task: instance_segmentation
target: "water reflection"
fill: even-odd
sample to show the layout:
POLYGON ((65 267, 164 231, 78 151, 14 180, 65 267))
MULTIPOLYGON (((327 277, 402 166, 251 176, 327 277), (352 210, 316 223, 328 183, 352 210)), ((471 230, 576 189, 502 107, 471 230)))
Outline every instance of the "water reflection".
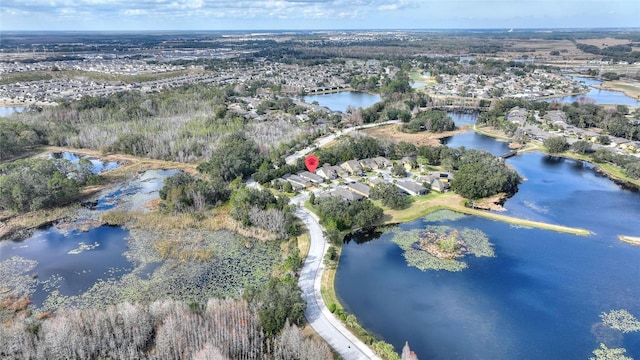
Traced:
POLYGON ((557 101, 565 103, 572 103, 576 101, 579 101, 584 98, 593 100, 597 104, 617 104, 631 106, 640 106, 640 100, 635 99, 626 95, 622 92, 617 91, 603 90, 592 86, 602 84, 602 81, 588 78, 574 77, 572 79, 583 83, 589 86, 589 91, 587 94, 583 94, 571 96, 558 97, 547 99, 547 101, 557 101))
POLYGON ((98 174, 102 172, 109 171, 117 168, 121 165, 115 161, 104 161, 96 157, 86 156, 81 156, 77 154, 68 152, 58 152, 49 154, 49 158, 58 159, 64 159, 69 161, 74 164, 78 164, 80 160, 85 159, 89 160, 92 164, 92 173, 98 174))
POLYGON ((326 107, 333 111, 346 112, 349 106, 356 108, 366 108, 382 100, 378 94, 371 94, 362 92, 346 91, 342 92, 316 95, 308 95, 303 97, 303 101, 310 103, 317 101, 320 106, 326 107))
POLYGON ((13 106, 15 107, 0 107, 0 117, 5 117, 10 115, 15 112, 22 112, 24 109, 24 107, 19 107, 13 106))
MULTIPOLYGON (((468 269, 458 273, 438 271, 421 271, 406 264, 400 248, 391 241, 393 232, 386 232, 378 237, 366 234, 362 241, 354 238, 344 245, 335 283, 337 295, 347 310, 354 313, 364 327, 391 343, 400 351, 407 339, 420 358, 457 359, 553 359, 588 358, 603 339, 599 314, 615 309, 627 309, 638 317, 640 310, 638 279, 640 275, 640 248, 618 241, 618 235, 640 236, 637 220, 640 216, 640 193, 625 190, 597 172, 593 164, 535 153, 527 153, 506 160, 526 179, 515 196, 505 201, 506 213, 518 217, 589 229, 593 235, 584 237, 516 226, 471 216, 436 224, 481 229, 495 246, 496 258, 468 258, 468 269)), ((640 333, 618 334, 613 345, 626 348, 630 357, 640 356, 640 333)), ((419 219, 399 226, 402 230, 421 229, 432 223, 419 219)), ((464 141, 465 147, 478 147, 485 142, 471 137, 464 141)))
POLYGON ((78 295, 86 291, 99 279, 118 278, 123 274, 131 270, 132 265, 123 254, 127 248, 127 241, 128 231, 119 227, 101 226, 85 232, 74 230, 67 232, 55 227, 36 230, 31 237, 22 241, 6 241, 0 242, 0 261, 5 261, 15 256, 37 261, 37 266, 32 275, 38 279, 38 284, 36 290, 32 295, 32 302, 38 307, 42 305, 51 292, 57 290, 60 295, 67 296, 78 295))

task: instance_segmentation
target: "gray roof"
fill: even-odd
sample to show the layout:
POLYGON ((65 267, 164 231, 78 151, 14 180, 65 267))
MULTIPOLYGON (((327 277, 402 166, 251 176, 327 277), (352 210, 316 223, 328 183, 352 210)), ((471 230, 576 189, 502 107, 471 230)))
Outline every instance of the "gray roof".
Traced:
POLYGON ((297 175, 290 175, 285 177, 284 178, 284 179, 295 185, 299 185, 303 187, 306 187, 310 185, 310 182, 302 178, 297 175))
POLYGON ((335 188, 337 189, 333 190, 333 194, 341 197, 349 201, 355 201, 363 199, 363 196, 355 193, 347 189, 341 188, 335 188))
POLYGON ((303 172, 299 172, 297 175, 304 179, 308 180, 312 182, 319 183, 321 183, 325 180, 320 176, 315 174, 308 171, 301 171, 303 172))
POLYGON ((364 196, 368 197, 371 188, 365 184, 359 183, 355 182, 357 183, 352 183, 347 185, 348 188, 353 191, 364 196))
POLYGON ((409 193, 418 194, 428 191, 427 189, 420 185, 414 182, 410 181, 399 181, 397 182, 396 183, 396 187, 397 186, 403 190, 409 192, 409 193))
POLYGON ((362 170, 358 161, 354 160, 350 160, 341 164, 340 167, 341 167, 350 171, 358 172, 362 170))

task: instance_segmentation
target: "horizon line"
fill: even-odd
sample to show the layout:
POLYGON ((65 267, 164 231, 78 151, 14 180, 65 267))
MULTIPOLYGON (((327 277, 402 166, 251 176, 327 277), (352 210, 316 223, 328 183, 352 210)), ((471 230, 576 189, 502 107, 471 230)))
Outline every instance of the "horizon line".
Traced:
POLYGON ((640 26, 632 27, 627 27, 624 26, 620 27, 525 27, 521 28, 505 27, 469 28, 346 28, 342 29, 338 28, 294 29, 279 28, 263 29, 98 29, 76 30, 53 29, 49 30, 37 29, 0 29, 0 33, 5 32, 66 32, 70 33, 103 32, 128 33, 133 32, 312 32, 359 31, 445 31, 492 31, 511 30, 511 33, 527 31, 584 31, 588 30, 605 31, 640 31, 640 26))

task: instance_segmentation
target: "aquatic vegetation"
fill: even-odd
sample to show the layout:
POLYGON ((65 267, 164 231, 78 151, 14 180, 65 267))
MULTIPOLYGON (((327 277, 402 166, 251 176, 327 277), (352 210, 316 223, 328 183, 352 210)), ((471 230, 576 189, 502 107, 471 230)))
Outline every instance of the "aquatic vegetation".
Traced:
POLYGON ((50 294, 41 310, 53 310, 59 307, 99 308, 125 301, 149 303, 158 299, 168 298, 175 300, 205 302, 210 298, 239 297, 246 286, 259 284, 267 280, 280 259, 280 244, 275 242, 262 242, 243 237, 228 231, 213 231, 190 230, 171 235, 159 232, 132 230, 129 249, 125 254, 137 267, 120 277, 113 275, 98 281, 85 293, 75 296, 63 296, 57 292, 53 279, 50 288, 50 294), (174 252, 163 258, 162 253, 154 243, 166 244, 172 241, 178 245, 171 245, 174 252), (153 265, 149 271, 147 265, 153 265))
POLYGON ((633 360, 632 358, 624 355, 626 353, 626 349, 622 348, 609 348, 604 344, 600 342, 600 347, 592 352, 596 356, 588 358, 591 360, 608 360, 612 359, 619 360, 633 360))
POLYGON ((424 216, 423 220, 427 222, 435 222, 454 221, 458 220, 462 218, 467 215, 447 209, 437 211, 433 212, 424 216))
POLYGON ((465 255, 472 254, 478 257, 494 257, 495 253, 487 236, 481 230, 464 228, 460 230, 445 226, 429 226, 424 230, 402 231, 398 229, 391 240, 404 250, 403 254, 408 265, 416 267, 422 271, 431 270, 461 271, 468 267, 467 263, 461 260, 465 255))
POLYGON ((624 333, 627 333, 640 331, 640 321, 632 314, 628 310, 624 309, 618 310, 611 310, 610 312, 601 314, 600 317, 605 325, 613 329, 621 331, 624 333))
POLYGON ((84 242, 80 242, 78 248, 70 250, 68 254, 72 255, 76 255, 82 253, 82 252, 92 250, 100 246, 100 243, 96 242, 92 244, 85 244, 84 242))
POLYGON ((37 285, 37 279, 33 277, 30 272, 34 270, 38 264, 37 261, 23 258, 18 256, 14 256, 6 260, 0 262, 0 290, 15 294, 19 294, 23 296, 31 295, 34 292, 37 285))

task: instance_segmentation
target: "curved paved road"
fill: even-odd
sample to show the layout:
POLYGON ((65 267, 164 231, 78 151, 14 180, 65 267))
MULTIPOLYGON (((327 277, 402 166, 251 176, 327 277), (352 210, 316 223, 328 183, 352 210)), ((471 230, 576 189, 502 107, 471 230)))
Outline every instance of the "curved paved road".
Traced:
POLYGON ((380 359, 376 354, 354 335, 346 329, 344 325, 330 313, 323 300, 320 291, 322 274, 325 267, 323 260, 327 247, 327 243, 323 235, 322 229, 316 216, 303 207, 297 206, 295 213, 303 222, 310 232, 310 249, 302 269, 298 282, 303 293, 302 297, 307 303, 305 315, 309 323, 318 334, 324 338, 326 342, 346 360, 357 359, 380 359))

